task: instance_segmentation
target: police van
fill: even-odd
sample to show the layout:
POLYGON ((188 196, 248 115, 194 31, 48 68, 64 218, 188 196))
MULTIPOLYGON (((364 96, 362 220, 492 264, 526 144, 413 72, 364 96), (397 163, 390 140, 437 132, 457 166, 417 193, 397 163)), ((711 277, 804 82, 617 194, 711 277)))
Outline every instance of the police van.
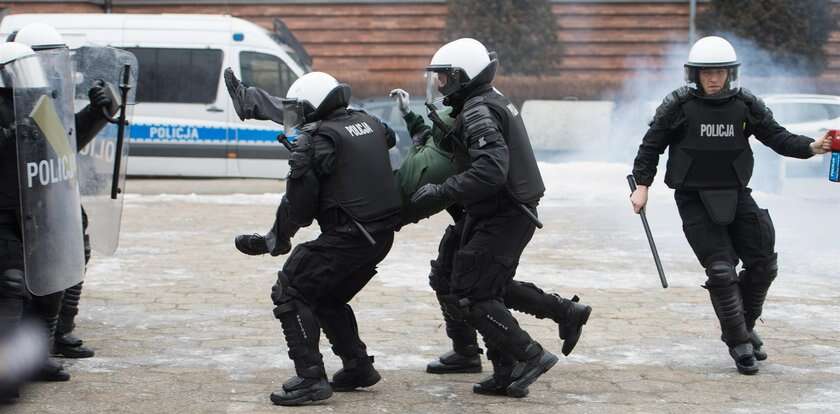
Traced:
POLYGON ((0 23, 0 35, 4 39, 10 33, 32 22, 42 22, 55 26, 72 49, 87 44, 118 47, 130 51, 137 57, 139 65, 139 81, 133 119, 130 129, 130 158, 127 172, 132 175, 283 178, 288 172, 287 162, 276 162, 288 158, 288 151, 275 140, 283 127, 270 121, 239 121, 225 87, 222 72, 229 66, 244 83, 261 88, 276 96, 284 96, 291 83, 310 70, 308 56, 292 36, 283 37, 244 20, 225 15, 127 14, 12 14, 4 17, 0 23))

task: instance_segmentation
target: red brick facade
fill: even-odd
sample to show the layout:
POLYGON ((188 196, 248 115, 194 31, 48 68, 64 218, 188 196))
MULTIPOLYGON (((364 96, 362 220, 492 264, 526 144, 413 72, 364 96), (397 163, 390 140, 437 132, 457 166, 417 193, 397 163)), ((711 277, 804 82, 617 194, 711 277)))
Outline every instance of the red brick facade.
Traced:
MULTIPOLYGON (((353 84, 357 95, 380 94, 392 87, 406 85, 419 92, 423 68, 442 41, 447 6, 441 3, 325 4, 226 5, 196 4, 142 6, 113 6, 114 13, 189 13, 232 14, 271 29, 274 17, 281 17, 313 57, 315 69, 329 72, 353 84)), ((673 46, 687 43, 689 11, 687 0, 669 3, 655 2, 621 3, 555 3, 553 8, 558 24, 558 38, 564 45, 564 53, 556 58, 556 72, 542 79, 504 78, 501 82, 512 86, 528 97, 591 96, 607 95, 618 87, 626 77, 662 69, 673 46)), ((102 6, 84 3, 0 2, 0 8, 7 8, 7 13, 36 12, 102 12, 102 6)), ((828 69, 818 81, 828 85, 840 81, 840 32, 834 32, 827 48, 829 55, 828 69)))

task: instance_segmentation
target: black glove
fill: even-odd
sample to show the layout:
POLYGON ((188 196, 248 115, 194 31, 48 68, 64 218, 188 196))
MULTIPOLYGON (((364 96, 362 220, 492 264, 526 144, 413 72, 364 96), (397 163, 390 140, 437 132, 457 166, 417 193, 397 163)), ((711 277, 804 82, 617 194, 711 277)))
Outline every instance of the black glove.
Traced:
POLYGON ((236 76, 230 67, 229 67, 224 70, 224 79, 227 90, 232 100, 236 114, 243 121, 251 118, 245 110, 246 94, 246 88, 236 76))
POLYGON ((451 198, 446 194, 442 185, 428 183, 419 188, 411 197, 411 203, 429 202, 446 201, 451 198))
POLYGON ((106 109, 112 117, 117 111, 117 105, 115 97, 112 90, 110 88, 103 80, 97 80, 89 90, 88 95, 91 106, 106 109))

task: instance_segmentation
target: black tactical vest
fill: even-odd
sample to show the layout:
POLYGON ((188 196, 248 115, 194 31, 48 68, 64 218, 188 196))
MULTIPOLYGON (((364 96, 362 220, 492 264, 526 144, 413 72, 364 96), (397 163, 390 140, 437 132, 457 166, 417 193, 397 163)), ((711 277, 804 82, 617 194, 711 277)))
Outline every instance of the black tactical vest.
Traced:
POLYGON ((321 182, 319 210, 323 213, 332 208, 340 208, 353 218, 362 223, 374 222, 399 214, 401 206, 400 194, 392 172, 386 138, 386 130, 380 122, 364 112, 352 111, 321 122, 314 134, 325 135, 333 140, 336 151, 335 170, 321 182))
POLYGON ((699 99, 692 99, 681 105, 686 119, 685 136, 670 144, 669 156, 665 181, 668 186, 675 189, 695 189, 738 188, 747 186, 751 177, 754 163, 752 152, 745 131, 749 108, 742 100, 732 99, 725 103, 709 103, 699 99))
POLYGON ((502 94, 492 90, 482 96, 484 103, 488 105, 498 114, 502 117, 502 132, 509 150, 509 165, 508 178, 506 186, 512 198, 521 203, 530 204, 536 203, 544 195, 545 189, 526 128, 519 112, 513 103, 502 94))

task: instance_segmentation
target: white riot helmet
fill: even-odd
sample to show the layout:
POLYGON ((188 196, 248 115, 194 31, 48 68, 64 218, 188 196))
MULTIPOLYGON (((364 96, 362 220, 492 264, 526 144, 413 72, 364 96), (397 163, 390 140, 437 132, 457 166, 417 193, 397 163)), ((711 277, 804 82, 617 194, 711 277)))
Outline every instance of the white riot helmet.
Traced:
POLYGON ((297 79, 289 88, 286 98, 282 99, 284 115, 284 127, 287 131, 307 123, 320 120, 334 110, 348 106, 351 93, 349 85, 340 83, 332 76, 323 72, 310 72, 297 79))
POLYGON ((480 84, 489 83, 493 80, 498 64, 495 53, 489 52, 481 42, 471 38, 461 38, 444 45, 434 54, 430 63, 426 68, 427 92, 427 103, 433 103, 441 97, 449 97, 462 90, 469 89, 480 84))
POLYGON ((733 47, 726 39, 716 36, 710 36, 699 39, 692 47, 689 53, 688 61, 685 65, 685 79, 687 85, 695 95, 702 98, 719 99, 731 97, 740 91, 739 69, 740 63, 733 47), (722 69, 726 70, 727 77, 722 89, 712 96, 706 94, 700 82, 700 72, 705 69, 722 69))
POLYGON ((43 23, 38 22, 26 25, 18 31, 10 35, 8 40, 29 45, 35 51, 68 47, 63 38, 53 26, 43 23))
POLYGON ((0 87, 7 88, 36 88, 45 87, 48 85, 46 76, 40 60, 37 55, 29 46, 15 42, 0 43, 0 87))

